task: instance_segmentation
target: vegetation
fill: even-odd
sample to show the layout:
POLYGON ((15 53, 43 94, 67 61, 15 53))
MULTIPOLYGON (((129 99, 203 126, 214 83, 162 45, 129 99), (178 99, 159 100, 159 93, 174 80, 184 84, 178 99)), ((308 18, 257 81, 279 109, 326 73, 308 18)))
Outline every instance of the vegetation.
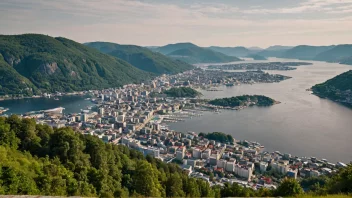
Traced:
POLYGON ((335 46, 315 46, 302 45, 294 47, 293 48, 286 51, 281 57, 284 58, 298 59, 305 60, 315 60, 315 57, 320 54, 333 48, 335 46))
POLYGON ((171 44, 153 49, 155 51, 171 57, 177 60, 180 60, 191 64, 200 63, 218 63, 225 62, 240 61, 240 59, 236 57, 232 56, 229 56, 215 50, 200 47, 191 43, 177 43, 175 44, 171 44))
POLYGON ((181 61, 172 59, 164 55, 157 52, 154 52, 146 48, 138 46, 130 45, 121 45, 113 43, 101 42, 94 42, 92 43, 87 43, 86 45, 93 48, 97 49, 102 52, 108 54, 126 61, 132 65, 140 69, 145 71, 150 72, 157 74, 173 74, 182 72, 188 70, 193 69, 193 66, 181 61))
POLYGON ((222 53, 229 56, 244 57, 249 55, 250 53, 251 55, 251 50, 248 49, 244 47, 224 47, 212 46, 208 48, 208 49, 222 53))
POLYGON ((251 54, 246 57, 253 58, 253 60, 267 60, 267 58, 265 58, 265 57, 258 54, 251 54))
POLYGON ((136 68, 124 61, 102 53, 83 45, 64 38, 54 38, 44 35, 30 34, 9 36, 0 35, 0 95, 11 94, 17 94, 30 95, 45 92, 66 92, 113 87, 117 87, 126 84, 140 82, 153 76, 136 68))
POLYGON ((320 97, 327 98, 337 102, 339 102, 345 105, 350 106, 352 107, 352 70, 348 71, 335 77, 321 84, 318 84, 312 87, 312 90, 314 94, 320 97))
POLYGON ((228 56, 219 52, 217 52, 207 49, 199 47, 192 47, 190 48, 185 48, 174 51, 168 54, 168 56, 172 57, 179 60, 184 61, 191 64, 200 63, 221 63, 228 62, 238 61, 242 60, 238 58, 233 56, 228 56))
POLYGON ((201 96, 201 93, 189 87, 174 87, 168 90, 164 91, 164 95, 165 94, 170 97, 184 97, 193 98, 201 96))
POLYGON ((199 133, 198 136, 206 138, 210 140, 214 140, 222 143, 232 143, 234 142, 234 138, 230 135, 224 134, 226 133, 218 132, 215 132, 211 133, 199 133))
POLYGON ((242 95, 244 96, 239 96, 228 98, 215 99, 208 102, 210 104, 218 106, 229 107, 249 106, 253 105, 260 106, 270 106, 274 104, 275 104, 275 100, 272 99, 268 97, 260 95, 242 95))
MULTIPOLYGON (((199 179, 189 178, 175 163, 168 164, 149 156, 144 157, 142 153, 120 145, 106 144, 96 137, 75 132, 70 128, 53 129, 46 125, 37 125, 33 119, 21 119, 15 115, 8 118, 0 117, 0 194, 11 195, 39 195, 62 196, 76 196, 125 197, 206 197, 277 196, 292 196, 301 195, 302 191, 293 179, 288 183, 284 181, 277 191, 263 189, 256 191, 249 188, 245 188, 237 184, 227 184, 223 187, 217 186, 210 187, 209 183, 199 179)), ((352 193, 352 164, 346 168, 341 169, 322 186, 329 193, 352 193)))

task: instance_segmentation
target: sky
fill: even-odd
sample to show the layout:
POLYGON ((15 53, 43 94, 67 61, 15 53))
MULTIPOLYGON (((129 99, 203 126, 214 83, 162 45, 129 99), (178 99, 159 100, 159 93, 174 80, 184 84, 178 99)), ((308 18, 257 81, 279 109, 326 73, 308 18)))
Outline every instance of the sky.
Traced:
POLYGON ((100 0, 0 0, 0 34, 7 34, 39 33, 56 37, 61 36, 80 42, 105 41, 123 44, 132 44, 146 46, 159 46, 171 43, 184 42, 191 42, 201 46, 241 46, 250 47, 254 46, 265 47, 273 45, 286 45, 290 46, 303 44, 312 45, 324 45, 352 43, 352 0, 100 0))

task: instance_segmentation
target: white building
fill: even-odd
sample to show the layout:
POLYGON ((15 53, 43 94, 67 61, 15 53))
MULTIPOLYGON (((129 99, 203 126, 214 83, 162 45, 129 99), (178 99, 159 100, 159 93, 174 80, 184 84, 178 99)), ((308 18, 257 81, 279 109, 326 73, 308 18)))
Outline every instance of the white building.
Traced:
POLYGON ((194 150, 193 148, 192 155, 193 157, 197 159, 200 159, 201 157, 201 153, 200 149, 196 148, 194 150))

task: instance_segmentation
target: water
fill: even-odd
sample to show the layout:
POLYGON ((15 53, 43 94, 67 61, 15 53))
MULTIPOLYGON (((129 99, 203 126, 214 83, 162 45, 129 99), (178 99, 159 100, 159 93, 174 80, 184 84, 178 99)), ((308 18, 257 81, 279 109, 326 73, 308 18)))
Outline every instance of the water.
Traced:
POLYGON ((21 114, 26 113, 32 111, 44 110, 49 109, 60 107, 64 107, 65 108, 64 113, 78 113, 87 106, 91 105, 93 104, 89 101, 85 100, 86 96, 61 96, 63 97, 59 97, 59 100, 55 100, 52 98, 29 98, 14 100, 8 100, 0 101, 0 107, 9 108, 9 111, 8 111, 4 113, 9 115, 13 114, 21 114))
MULTIPOLYGON (((271 73, 281 74, 293 77, 293 78, 279 83, 267 84, 243 85, 232 87, 222 87, 220 92, 212 92, 202 91, 204 98, 217 98, 235 96, 246 94, 261 94, 282 102, 283 103, 266 108, 256 107, 252 107, 239 111, 224 111, 220 114, 216 114, 209 112, 205 113, 204 116, 194 118, 185 122, 175 123, 169 123, 171 129, 178 131, 212 132, 219 131, 233 135, 236 139, 256 141, 265 146, 268 151, 278 151, 299 156, 314 156, 320 158, 325 158, 333 162, 341 161, 346 162, 352 161, 352 109, 346 107, 326 99, 322 99, 310 93, 307 89, 318 83, 321 83, 339 74, 352 69, 352 66, 321 62, 316 62, 308 61, 314 64, 310 66, 298 66, 297 70, 287 71, 268 71, 271 73)), ((279 59, 272 59, 269 61, 283 61, 279 59)))

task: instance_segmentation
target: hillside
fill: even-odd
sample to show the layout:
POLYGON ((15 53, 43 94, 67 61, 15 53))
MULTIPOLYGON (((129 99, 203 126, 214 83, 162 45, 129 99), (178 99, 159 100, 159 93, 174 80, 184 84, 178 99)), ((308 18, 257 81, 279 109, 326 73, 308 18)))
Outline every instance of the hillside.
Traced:
POLYGON ((175 60, 157 52, 154 52, 146 48, 138 46, 132 45, 121 45, 113 43, 101 42, 86 43, 87 46, 95 48, 104 53, 108 54, 126 61, 132 65, 140 69, 145 71, 150 72, 157 74, 173 74, 182 72, 194 68, 190 65, 181 61, 175 60))
POLYGON ((175 51, 178 50, 188 48, 197 47, 199 47, 191 43, 177 43, 175 44, 170 44, 160 47, 154 49, 154 50, 163 54, 166 55, 175 51))
POLYGON ((348 106, 352 107, 352 70, 351 70, 347 72, 346 72, 331 79, 323 83, 313 86, 312 89, 313 93, 318 96, 323 98, 327 98, 334 101, 339 102, 348 106))
POLYGON ((219 52, 216 52, 208 49, 197 47, 193 47, 189 48, 186 48, 177 50, 167 55, 169 56, 179 60, 184 61, 191 64, 200 63, 222 63, 227 62, 240 61, 241 59, 232 56, 228 56, 219 52))
POLYGON ((274 45, 275 46, 271 46, 265 49, 265 50, 270 51, 275 51, 284 50, 288 50, 293 48, 293 46, 288 46, 274 45))
POLYGON ((20 93, 29 95, 44 92, 53 92, 58 91, 63 92, 67 92, 92 89, 98 89, 112 87, 117 87, 129 83, 140 82, 150 77, 151 75, 136 68, 124 61, 105 54, 101 53, 96 50, 65 38, 55 38, 47 36, 35 34, 24 34, 26 35, 0 36, 0 70, 5 72, 0 72, 0 95, 20 93))
POLYGON ((281 49, 283 50, 277 49, 279 50, 264 50, 257 53, 257 55, 265 57, 280 57, 288 50, 286 49, 281 49))
POLYGON ((258 54, 251 54, 246 57, 251 58, 254 60, 267 60, 267 58, 265 58, 265 57, 258 54))
POLYGON ((331 62, 344 62, 344 60, 345 60, 352 57, 352 45, 339 45, 329 50, 323 52, 319 54, 314 58, 315 60, 331 62))
POLYGON ((208 49, 225 54, 225 55, 232 56, 243 57, 248 56, 251 52, 250 50, 244 47, 222 47, 212 46, 208 48, 208 49))
POLYGON ((314 46, 300 45, 288 50, 282 54, 282 58, 298 59, 305 60, 314 60, 317 55, 321 53, 329 50, 333 48, 335 46, 314 46))

